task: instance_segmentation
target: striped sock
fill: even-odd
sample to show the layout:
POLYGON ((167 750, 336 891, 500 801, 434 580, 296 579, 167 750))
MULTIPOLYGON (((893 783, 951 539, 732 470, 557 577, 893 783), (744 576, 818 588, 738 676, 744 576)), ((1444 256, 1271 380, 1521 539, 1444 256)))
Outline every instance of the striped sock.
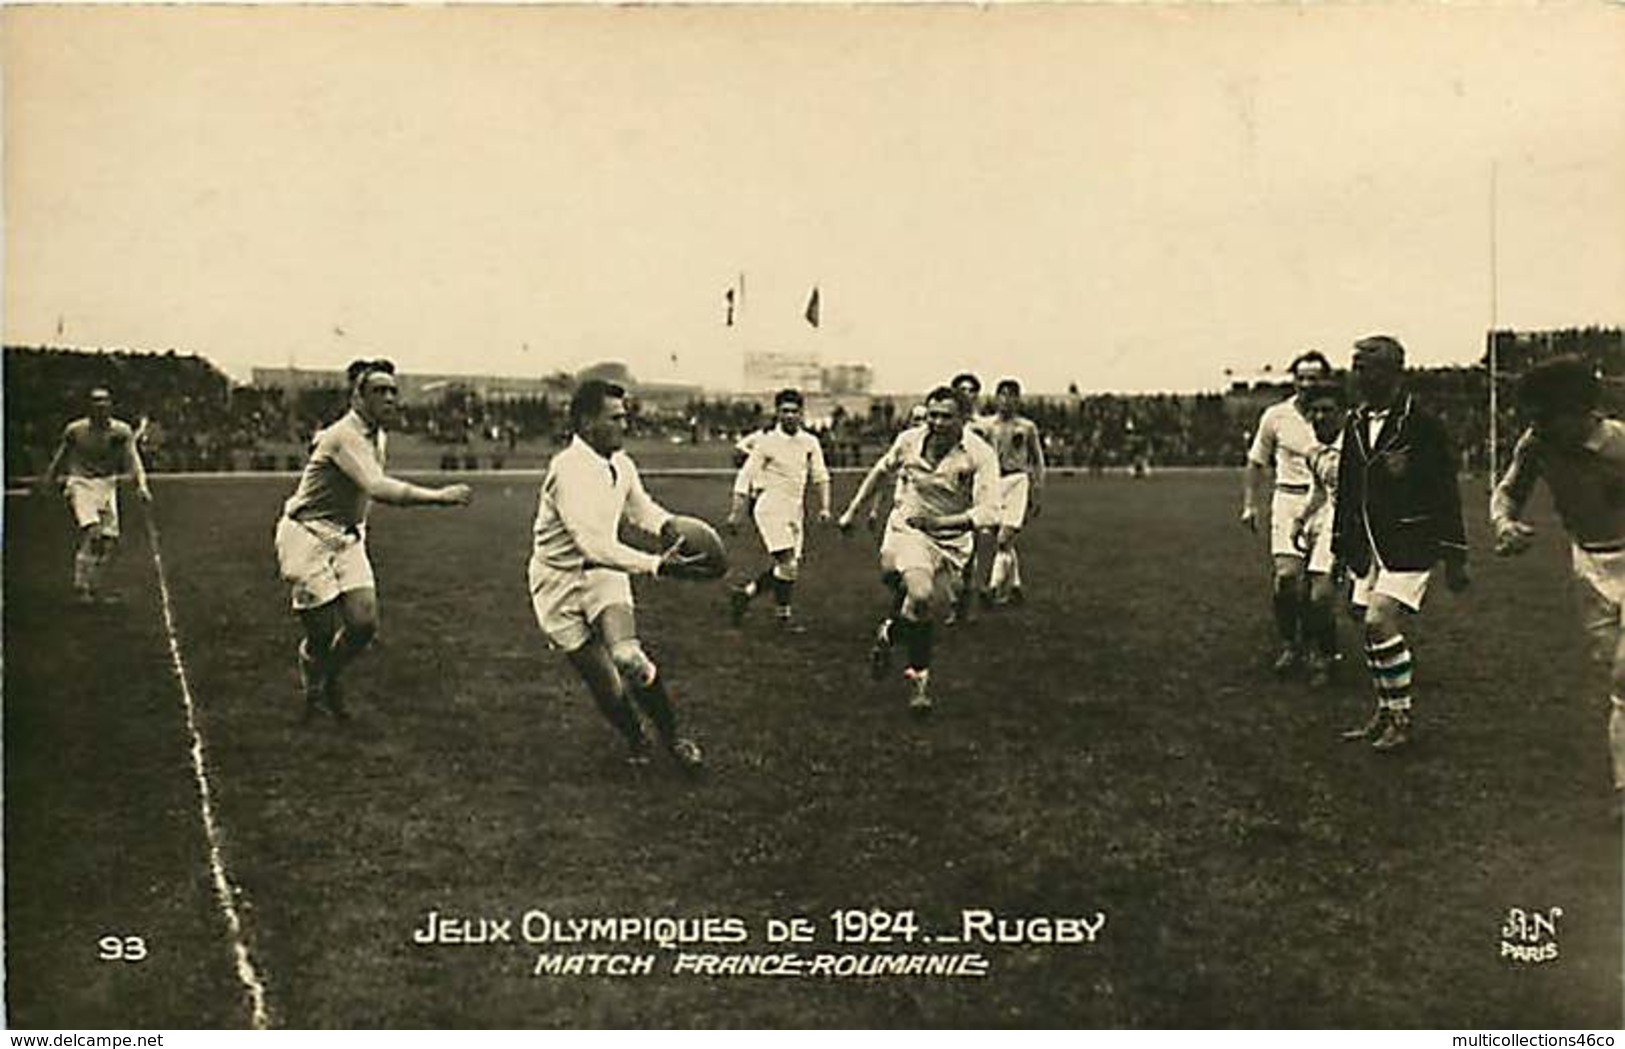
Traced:
POLYGON ((1396 635, 1389 639, 1366 648, 1367 661, 1380 706, 1393 710, 1409 711, 1411 704, 1413 658, 1403 635, 1396 635))

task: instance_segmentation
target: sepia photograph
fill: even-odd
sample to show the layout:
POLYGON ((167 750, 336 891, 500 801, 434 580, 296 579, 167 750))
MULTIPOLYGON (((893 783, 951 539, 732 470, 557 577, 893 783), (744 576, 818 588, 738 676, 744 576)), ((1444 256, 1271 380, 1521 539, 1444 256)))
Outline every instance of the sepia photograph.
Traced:
POLYGON ((1625 6, 1603 3, 40 5, 0 6, 3 227, 3 1027, 32 1030, 1003 1029, 1619 1030, 1625 1005, 1625 6))

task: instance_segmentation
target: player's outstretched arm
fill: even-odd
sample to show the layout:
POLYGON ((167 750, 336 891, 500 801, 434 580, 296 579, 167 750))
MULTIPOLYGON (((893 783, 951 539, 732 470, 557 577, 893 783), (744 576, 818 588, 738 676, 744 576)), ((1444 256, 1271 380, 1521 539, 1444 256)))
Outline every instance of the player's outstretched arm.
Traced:
POLYGON ((832 520, 831 505, 831 477, 823 451, 822 443, 816 440, 812 443, 809 473, 817 495, 817 520, 821 523, 828 523, 832 520))
POLYGON ((133 433, 128 445, 128 456, 127 469, 135 484, 139 495, 143 501, 150 502, 152 497, 144 465, 137 446, 137 441, 133 433))
POLYGON ((1260 514, 1259 508, 1262 502, 1262 495, 1266 467, 1250 458, 1244 470, 1244 478, 1242 508, 1239 516, 1240 523, 1250 530, 1256 530, 1260 514))
POLYGON ((385 504, 401 506, 459 506, 468 504, 472 497, 472 489, 466 484, 456 484, 439 487, 421 486, 385 475, 375 458, 350 444, 341 441, 332 448, 333 462, 371 498, 385 504))
POLYGON ((366 489, 370 497, 387 504, 402 506, 464 506, 471 502, 472 490, 469 485, 461 483, 438 487, 426 487, 386 476, 382 476, 366 489))
POLYGON ((1029 503, 1029 516, 1035 520, 1041 513, 1043 501, 1043 492, 1046 481, 1047 465, 1042 444, 1042 434, 1034 423, 1029 444, 1029 454, 1031 461, 1029 503))
POLYGON ((751 489, 761 467, 761 454, 753 447, 746 455, 745 460, 737 472, 730 497, 730 508, 724 525, 730 534, 736 534, 744 516, 751 489))
POLYGON ((1534 437, 1532 431, 1526 431, 1516 445, 1512 461, 1493 491, 1490 502, 1490 519, 1495 535, 1495 554, 1503 556, 1520 554, 1529 548, 1536 530, 1522 519, 1525 506, 1540 475, 1538 457, 1533 454, 1534 437))
POLYGON ((730 507, 723 527, 732 535, 738 533, 740 525, 744 517, 748 499, 747 494, 736 491, 730 493, 730 507))
POLYGON ((838 527, 843 531, 850 530, 857 515, 872 497, 884 477, 888 476, 891 471, 892 457, 888 454, 875 464, 866 475, 838 520, 838 527))
POLYGON ((57 490, 61 484, 62 480, 61 476, 71 441, 70 430, 65 429, 51 460, 36 491, 47 492, 57 490))

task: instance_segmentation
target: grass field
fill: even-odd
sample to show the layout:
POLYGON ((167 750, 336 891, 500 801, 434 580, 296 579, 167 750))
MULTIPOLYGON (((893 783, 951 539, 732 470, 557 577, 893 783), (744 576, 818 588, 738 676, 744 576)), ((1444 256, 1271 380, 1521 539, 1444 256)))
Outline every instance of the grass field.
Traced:
MULTIPOLYGON (((1557 529, 1547 514, 1538 549, 1517 562, 1487 557, 1480 490, 1468 493, 1476 585, 1460 598, 1439 589, 1417 631, 1419 738, 1408 752, 1383 756, 1336 738, 1368 709, 1351 629, 1342 679, 1322 696, 1271 678, 1265 545, 1235 525, 1238 477, 1225 473, 1057 480, 1023 547, 1030 602, 939 638, 936 714, 910 719, 899 682, 870 683, 863 656, 880 604, 872 539, 815 531, 797 603, 811 633, 781 638, 760 606, 741 632, 728 628, 721 585, 661 583, 640 588, 640 625, 711 765, 697 784, 664 765, 632 770, 567 667, 540 642, 523 587, 534 480, 484 479, 467 511, 375 511, 372 550, 384 608, 383 635, 350 678, 356 724, 300 726, 292 656, 297 630, 273 571, 270 531, 290 479, 157 480, 157 524, 238 904, 276 1026, 996 1026, 1616 1027, 1621 1019, 1621 836, 1609 805, 1600 684, 1585 664, 1557 529), (411 934, 431 909, 464 916, 737 915, 756 932, 768 918, 810 915, 822 926, 806 953, 837 951, 827 930, 833 908, 912 908, 929 929, 951 928, 962 908, 1108 918, 1094 945, 988 945, 985 978, 724 978, 669 975, 669 950, 651 977, 534 976, 536 944, 415 945, 411 934), (1555 961, 1519 964, 1501 956, 1501 926, 1513 908, 1560 910, 1555 961)), ((179 690, 171 673, 141 509, 128 501, 122 615, 68 607, 68 523, 56 501, 8 499, 5 526, 5 845, 9 1023, 19 1027, 242 1026, 250 1018, 209 878, 179 690), (141 935, 151 953, 140 963, 98 961, 98 936, 141 935)), ((651 491, 672 508, 720 518, 727 497, 722 479, 651 478, 651 491)), ((735 566, 759 564, 753 537, 740 537, 735 566)))

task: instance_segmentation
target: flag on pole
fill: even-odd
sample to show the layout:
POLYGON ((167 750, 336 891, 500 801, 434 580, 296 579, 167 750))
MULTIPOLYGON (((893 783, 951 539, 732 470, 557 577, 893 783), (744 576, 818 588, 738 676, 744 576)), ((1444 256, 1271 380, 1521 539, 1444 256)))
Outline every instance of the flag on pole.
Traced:
POLYGON ((729 287, 725 293, 726 312, 725 313, 725 326, 732 327, 735 322, 735 301, 736 295, 734 287, 729 287))
POLYGON ((820 324, 820 289, 815 285, 812 291, 805 310, 805 318, 812 327, 817 328, 820 324))

